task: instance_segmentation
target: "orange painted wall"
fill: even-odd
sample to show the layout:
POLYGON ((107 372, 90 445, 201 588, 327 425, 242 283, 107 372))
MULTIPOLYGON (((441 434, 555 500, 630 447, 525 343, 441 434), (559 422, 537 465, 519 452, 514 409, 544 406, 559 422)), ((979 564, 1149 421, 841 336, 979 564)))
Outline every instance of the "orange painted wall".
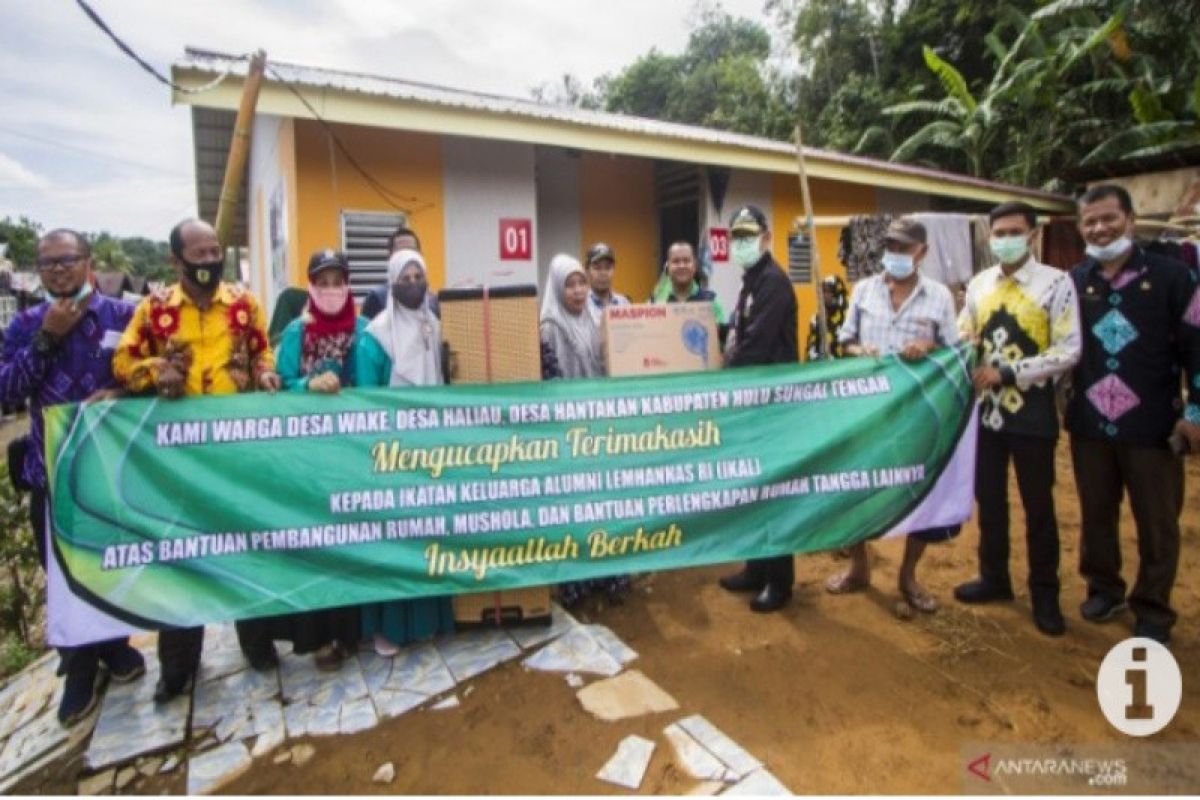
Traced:
MULTIPOLYGON (((393 193, 405 196, 395 202, 409 210, 409 224, 420 236, 423 253, 428 266, 430 286, 436 290, 445 284, 445 240, 441 141, 439 136, 359 126, 333 125, 334 131, 366 172, 393 193)), ((298 286, 307 286, 305 271, 309 255, 319 248, 341 246, 340 215, 341 210, 393 212, 397 210, 373 188, 334 145, 334 158, 331 162, 329 141, 323 126, 312 120, 295 120, 296 161, 296 201, 291 208, 295 226, 292 239, 292 283, 298 286)))
MULTIPOLYGON (((814 208, 813 216, 839 216, 874 213, 877 209, 875 187, 818 179, 810 179, 810 191, 814 208)), ((798 180, 795 175, 775 175, 772 184, 773 237, 772 251, 777 261, 786 266, 787 254, 787 236, 794 220, 804 216, 803 203, 798 180)), ((836 274, 845 279, 847 273, 837 257, 841 227, 817 227, 817 247, 822 277, 836 274)), ((809 321, 818 308, 819 286, 808 284, 793 284, 798 304, 799 345, 802 357, 805 351, 809 321)))
POLYGON ((653 166, 650 160, 584 153, 580 160, 579 174, 580 200, 580 226, 583 252, 578 255, 582 261, 588 247, 599 240, 608 243, 616 254, 617 266, 614 279, 614 288, 636 302, 646 302, 657 280, 658 218, 654 203, 654 185, 653 166))

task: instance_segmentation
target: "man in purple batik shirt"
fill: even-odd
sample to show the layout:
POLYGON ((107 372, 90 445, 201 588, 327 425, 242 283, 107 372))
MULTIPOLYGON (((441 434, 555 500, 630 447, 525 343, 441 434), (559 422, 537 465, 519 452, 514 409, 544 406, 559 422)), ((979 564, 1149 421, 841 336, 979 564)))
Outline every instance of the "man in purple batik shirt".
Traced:
MULTIPOLYGON (((5 334, 0 362, 0 399, 7 403, 28 399, 31 424, 31 432, 20 475, 31 489, 30 513, 35 539, 44 568, 50 551, 46 528, 47 478, 43 454, 44 430, 42 411, 46 406, 109 397, 114 384, 111 367, 113 349, 132 316, 134 307, 92 291, 92 262, 88 242, 77 232, 58 228, 39 239, 37 254, 39 276, 50 299, 15 316, 5 334)), ((103 662, 114 681, 131 681, 145 672, 143 657, 122 638, 78 647, 60 647, 60 674, 65 674, 65 686, 57 717, 64 726, 73 725, 88 715, 97 702, 96 689, 103 662)))

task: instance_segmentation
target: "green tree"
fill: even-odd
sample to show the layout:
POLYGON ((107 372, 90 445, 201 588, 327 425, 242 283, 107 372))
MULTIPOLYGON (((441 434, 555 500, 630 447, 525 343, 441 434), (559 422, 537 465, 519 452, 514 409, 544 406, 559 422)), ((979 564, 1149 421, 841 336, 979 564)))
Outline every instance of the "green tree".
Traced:
POLYGON ((16 220, 6 216, 0 223, 0 242, 7 243, 8 247, 6 257, 17 267, 32 267, 37 257, 37 242, 42 232, 42 225, 24 216, 16 220))
POLYGON ((94 268, 98 271, 114 271, 133 274, 133 263, 122 247, 122 242, 107 232, 102 232, 89 237, 91 245, 94 268))

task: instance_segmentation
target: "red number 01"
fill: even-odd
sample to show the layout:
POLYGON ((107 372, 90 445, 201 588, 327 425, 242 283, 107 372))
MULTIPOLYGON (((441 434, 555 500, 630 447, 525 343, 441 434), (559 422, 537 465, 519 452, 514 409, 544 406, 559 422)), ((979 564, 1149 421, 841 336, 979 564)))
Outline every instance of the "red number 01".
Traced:
POLYGON ((500 220, 500 260, 528 260, 532 258, 532 229, 531 220, 506 218, 500 220))

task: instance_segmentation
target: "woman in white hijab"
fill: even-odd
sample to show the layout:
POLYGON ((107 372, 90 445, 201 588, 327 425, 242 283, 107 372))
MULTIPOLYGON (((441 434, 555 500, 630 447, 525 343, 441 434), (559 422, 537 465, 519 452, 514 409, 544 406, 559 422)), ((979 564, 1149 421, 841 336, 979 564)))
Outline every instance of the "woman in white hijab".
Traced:
MULTIPOLYGON (((597 377, 605 375, 599 331, 586 306, 589 288, 586 275, 578 260, 568 255, 560 254, 552 258, 541 313, 541 334, 543 354, 543 375, 547 377, 580 378, 597 377), (557 372, 552 366, 556 359, 557 372), (548 359, 548 351, 554 358, 548 359)), ((626 574, 608 577, 567 582, 557 586, 558 600, 566 607, 575 607, 587 596, 603 592, 611 602, 620 602, 621 596, 629 590, 630 580, 626 574)))
POLYGON ((385 309, 372 320, 366 330, 356 364, 356 386, 422 386, 442 383, 440 323, 428 305, 428 286, 425 263, 420 253, 414 250, 399 250, 391 256, 388 265, 388 281, 390 289, 385 309))
MULTIPOLYGON (((355 361, 356 387, 406 387, 442 384, 440 323, 427 304, 428 286, 425 263, 417 250, 400 250, 391 256, 388 266, 389 295, 385 309, 370 323, 361 339, 355 361)), ((361 607, 362 636, 373 641, 377 654, 387 657, 399 652, 397 646, 453 631, 453 613, 450 597, 431 597, 371 604, 361 607)))
POLYGON ((566 378, 598 377, 604 374, 599 328, 586 308, 588 292, 587 276, 578 260, 566 254, 558 254, 552 259, 542 304, 540 329, 543 346, 553 352, 562 376, 566 378))

